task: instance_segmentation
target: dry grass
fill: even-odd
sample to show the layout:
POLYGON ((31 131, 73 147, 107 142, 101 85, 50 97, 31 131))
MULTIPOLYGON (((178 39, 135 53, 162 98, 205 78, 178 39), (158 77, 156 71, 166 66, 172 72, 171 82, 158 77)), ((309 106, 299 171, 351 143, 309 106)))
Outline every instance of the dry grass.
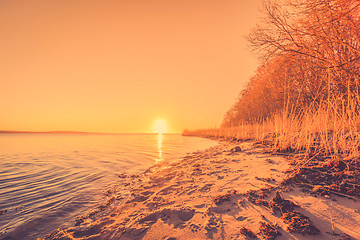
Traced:
POLYGON ((254 140, 259 141, 271 147, 274 151, 283 152, 302 152, 308 155, 319 154, 334 158, 339 157, 350 160, 358 160, 360 153, 360 114, 357 110, 360 105, 359 99, 352 99, 347 105, 341 100, 333 99, 316 106, 310 107, 296 114, 291 111, 287 110, 279 114, 275 114, 271 119, 258 123, 248 124, 241 124, 237 127, 213 129, 206 129, 191 131, 184 131, 184 135, 230 139, 249 140, 254 140))

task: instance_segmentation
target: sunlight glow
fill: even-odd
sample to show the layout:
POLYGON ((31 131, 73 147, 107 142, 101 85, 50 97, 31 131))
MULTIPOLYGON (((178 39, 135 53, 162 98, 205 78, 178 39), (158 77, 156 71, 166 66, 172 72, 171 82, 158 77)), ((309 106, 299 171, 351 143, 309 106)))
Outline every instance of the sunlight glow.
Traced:
POLYGON ((162 119, 159 119, 155 121, 154 126, 154 133, 167 133, 167 126, 166 121, 162 119))
POLYGON ((158 154, 158 159, 156 159, 156 163, 157 163, 161 161, 163 161, 162 151, 162 147, 163 135, 162 133, 158 133, 158 152, 159 156, 158 154))

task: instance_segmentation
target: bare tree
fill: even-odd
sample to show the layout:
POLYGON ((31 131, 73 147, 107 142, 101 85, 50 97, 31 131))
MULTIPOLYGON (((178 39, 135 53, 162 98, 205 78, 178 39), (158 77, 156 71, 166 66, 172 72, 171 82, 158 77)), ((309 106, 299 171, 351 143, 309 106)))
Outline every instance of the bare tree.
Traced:
POLYGON ((350 106, 350 99, 355 97, 359 98, 360 58, 360 0, 286 0, 279 1, 271 0, 264 0, 264 19, 263 24, 256 27, 248 39, 254 51, 258 54, 262 64, 250 81, 247 87, 240 93, 238 101, 227 113, 224 119, 223 126, 236 126, 242 121, 250 122, 264 119, 279 111, 290 108, 294 111, 298 111, 305 106, 313 105, 327 99, 329 103, 334 96, 341 97, 347 101, 347 105, 350 106))

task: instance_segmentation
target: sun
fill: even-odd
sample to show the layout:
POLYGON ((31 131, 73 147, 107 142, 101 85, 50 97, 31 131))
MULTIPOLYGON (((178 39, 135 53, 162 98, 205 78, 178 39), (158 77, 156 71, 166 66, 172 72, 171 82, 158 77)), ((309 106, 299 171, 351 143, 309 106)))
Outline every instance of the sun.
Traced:
POLYGON ((155 121, 154 126, 154 133, 167 133, 167 126, 166 121, 162 119, 159 119, 155 121))

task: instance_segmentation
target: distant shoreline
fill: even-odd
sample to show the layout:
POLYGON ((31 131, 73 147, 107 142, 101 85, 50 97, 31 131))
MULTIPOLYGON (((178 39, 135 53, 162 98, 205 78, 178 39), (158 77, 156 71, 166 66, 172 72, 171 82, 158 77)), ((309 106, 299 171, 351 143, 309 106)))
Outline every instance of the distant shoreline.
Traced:
POLYGON ((0 130, 0 134, 4 133, 9 134, 25 134, 23 133, 30 134, 42 134, 57 133, 61 134, 62 133, 79 134, 88 134, 92 132, 86 132, 70 131, 38 131, 14 131, 4 130, 0 130))
MULTIPOLYGON (((135 135, 142 134, 151 135, 155 135, 159 133, 112 133, 94 132, 90 132, 72 131, 16 131, 4 130, 0 130, 0 134, 87 134, 106 135, 135 135)), ((163 134, 169 135, 178 134, 182 134, 180 133, 164 133, 163 134)))

